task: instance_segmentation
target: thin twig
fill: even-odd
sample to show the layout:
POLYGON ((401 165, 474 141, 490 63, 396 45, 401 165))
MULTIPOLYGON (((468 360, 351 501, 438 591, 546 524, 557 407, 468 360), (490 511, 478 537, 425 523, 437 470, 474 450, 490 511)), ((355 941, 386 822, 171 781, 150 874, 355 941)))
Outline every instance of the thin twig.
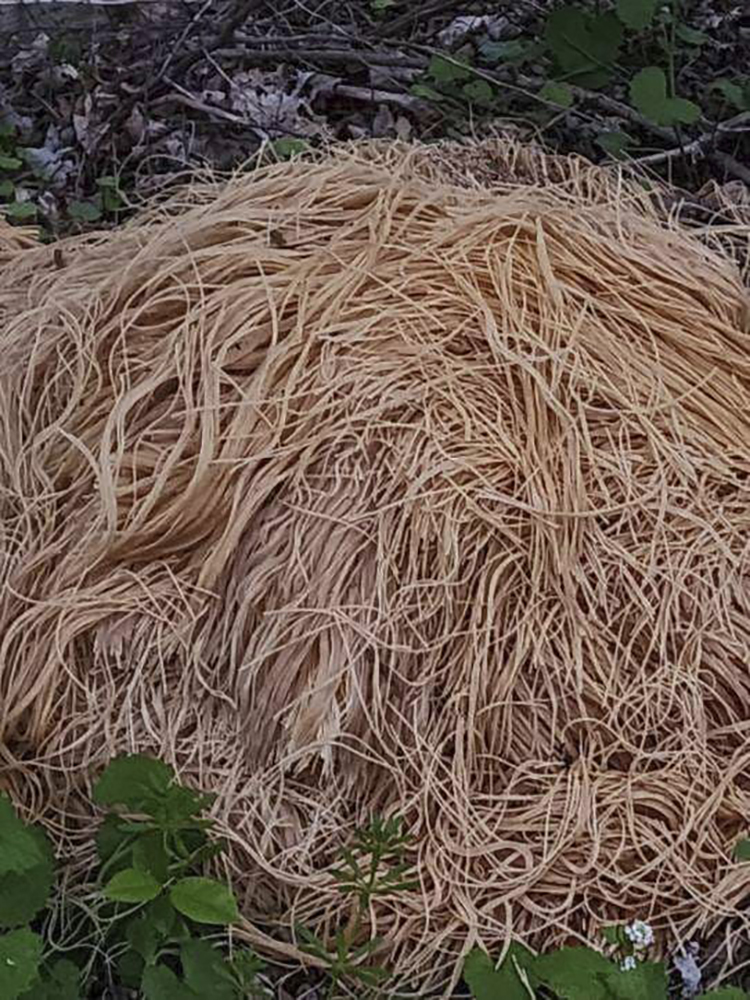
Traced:
MULTIPOLYGON (((637 165, 652 165, 665 162, 682 156, 689 157, 705 157, 711 155, 711 148, 722 134, 730 134, 745 131, 750 123, 750 113, 744 112, 735 117, 719 123, 710 131, 703 134, 693 141, 684 146, 679 146, 634 160, 637 165)), ((749 177, 750 171, 746 171, 749 177)))
POLYGON ((315 63, 345 63, 360 62, 368 67, 401 68, 417 71, 424 69, 424 61, 377 52, 371 53, 349 49, 336 49, 274 48, 266 50, 249 50, 240 48, 218 49, 213 55, 223 58, 241 58, 249 64, 264 62, 278 62, 282 60, 315 63))

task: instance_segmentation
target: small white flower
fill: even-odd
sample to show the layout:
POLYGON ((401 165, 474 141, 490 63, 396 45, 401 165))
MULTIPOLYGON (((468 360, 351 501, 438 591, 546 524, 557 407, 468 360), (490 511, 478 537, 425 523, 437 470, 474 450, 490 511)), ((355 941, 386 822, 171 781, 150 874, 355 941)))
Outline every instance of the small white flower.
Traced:
POLYGON ((653 930, 649 924, 640 920, 636 920, 624 928, 625 934, 636 949, 646 948, 653 944, 654 938, 653 930))
POLYGON ((634 970, 637 966, 637 962, 634 956, 627 956, 622 962, 620 967, 623 972, 630 971, 634 970))

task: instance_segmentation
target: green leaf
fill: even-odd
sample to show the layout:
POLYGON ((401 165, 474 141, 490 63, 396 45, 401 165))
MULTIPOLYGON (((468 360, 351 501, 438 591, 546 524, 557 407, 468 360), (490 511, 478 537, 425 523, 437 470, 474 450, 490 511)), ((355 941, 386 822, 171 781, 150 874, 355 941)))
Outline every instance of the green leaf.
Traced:
POLYGON ((633 105, 648 119, 658 125, 671 126, 679 123, 692 124, 700 117, 701 111, 699 106, 688 100, 667 96, 667 82, 665 72, 658 67, 649 67, 640 71, 633 79, 630 86, 630 95, 633 105))
POLYGON ((67 212, 71 219, 88 222, 98 220, 101 216, 101 211, 98 205, 91 201, 73 201, 68 204, 67 212))
POLYGON ((15 187, 11 180, 8 179, 0 181, 0 197, 6 198, 10 198, 14 197, 15 187))
POLYGON ((630 943, 625 931, 624 925, 612 925, 602 928, 601 935, 605 942, 611 945, 623 946, 630 943))
POLYGON ((148 918, 145 916, 130 920, 126 930, 126 937, 132 948, 144 961, 147 965, 152 964, 158 952, 161 936, 148 918))
POLYGON ((207 998, 201 998, 180 980, 171 969, 163 965, 147 967, 142 977, 141 987, 145 1000, 194 1000, 207 1000, 207 998))
POLYGON ((47 903, 54 880, 54 858, 50 842, 43 830, 36 827, 26 827, 26 831, 32 839, 41 861, 32 868, 26 870, 22 873, 10 872, 0 877, 0 928, 17 927, 34 919, 47 903))
POLYGON ((498 41, 485 40, 479 46, 480 54, 489 62, 503 62, 518 65, 537 57, 543 49, 539 44, 522 39, 512 39, 514 40, 498 41))
POLYGON ((15 1000, 37 980, 42 955, 43 943, 41 937, 25 928, 0 936, 0 996, 5 1000, 15 1000))
POLYGON ((214 1000, 234 1000, 237 994, 231 968, 217 949, 212 946, 208 941, 197 939, 184 943, 180 950, 180 954, 185 982, 200 997, 210 997, 214 1000))
POLYGON ((132 868, 127 868, 113 876, 102 890, 106 898, 115 902, 134 903, 147 902, 157 897, 161 891, 161 885, 151 874, 132 868))
POLYGON ((565 1000, 609 1000, 609 994, 604 980, 614 972, 620 974, 618 966, 593 949, 582 947, 566 947, 546 955, 538 956, 534 964, 534 974, 541 983, 565 1000))
POLYGON ((9 217, 17 220, 34 217, 37 212, 37 207, 32 201, 14 201, 2 206, 2 212, 9 217))
POLYGON ((231 966, 238 981, 245 993, 249 993, 254 985, 257 976, 265 967, 265 963, 255 953, 248 949, 245 949, 235 953, 231 961, 231 966))
POLYGON ((22 873, 36 867, 45 860, 45 854, 33 832, 33 828, 24 823, 17 814, 9 798, 4 794, 0 794, 0 876, 9 872, 22 873))
POLYGON ((664 963, 639 963, 635 969, 623 971, 619 970, 612 973, 605 977, 605 981, 608 991, 606 995, 614 1000, 665 1000, 667 993, 668 978, 664 963))
POLYGON ((628 147, 633 144, 633 138, 626 133, 621 131, 607 131, 599 134, 595 141, 607 154, 616 159, 624 155, 628 147))
POLYGON ((495 93, 491 85, 485 80, 481 79, 477 79, 463 85, 462 90, 463 96, 470 102, 485 107, 489 107, 493 105, 495 101, 495 93))
POLYGON ((186 917, 199 923, 218 924, 231 924, 237 921, 239 917, 236 900, 229 887, 213 879, 201 877, 190 877, 179 880, 171 889, 170 898, 175 909, 186 917))
POLYGON ((121 984, 130 989, 135 990, 140 987, 145 965, 143 959, 138 953, 133 950, 127 950, 117 958, 116 963, 118 978, 121 984))
POLYGON ((739 111, 743 111, 750 110, 750 84, 732 81, 727 78, 722 78, 711 82, 709 89, 719 91, 727 102, 732 105, 739 111))
POLYGON ((735 845, 734 852, 734 858, 739 861, 750 861, 750 839, 742 839, 735 845))
POLYGON ((309 143, 304 140, 292 137, 282 137, 273 141, 269 144, 271 149, 278 159, 286 160, 309 151, 310 147, 309 143))
POLYGON ((95 841, 101 863, 109 863, 120 850, 124 862, 127 857, 127 851, 123 849, 133 842, 134 836, 120 817, 114 814, 109 814, 99 828, 95 836, 95 841))
POLYGON ((61 959, 54 964, 48 974, 44 974, 42 979, 21 995, 20 1000, 80 1000, 81 995, 80 990, 81 972, 74 963, 66 959, 61 959))
POLYGON ((613 12, 592 17, 586 14, 577 6, 564 6, 550 13, 545 28, 545 38, 555 57, 557 63, 571 81, 583 86, 595 88, 601 86, 609 80, 622 43, 623 31, 622 25, 613 12))
POLYGON ((710 36, 704 32, 700 31, 682 23, 679 23, 676 28, 675 34, 679 39, 687 44, 697 46, 703 45, 711 40, 710 36))
POLYGON ((16 157, 0 153, 0 169, 7 170, 14 170, 23 166, 23 161, 16 157))
POLYGON ((159 933, 165 937, 170 936, 174 930, 177 917, 176 911, 167 895, 161 895, 151 902, 145 910, 144 915, 147 919, 159 933))
POLYGON ((115 758, 105 770, 94 787, 92 797, 95 804, 102 806, 123 806, 135 812, 143 812, 151 816, 150 811, 166 796, 167 792, 176 779, 173 769, 162 761, 143 755, 129 755, 115 758))
POLYGON ((134 841, 132 851, 133 867, 141 871, 149 873, 162 885, 167 881, 169 861, 163 842, 164 835, 158 830, 142 834, 134 841))
POLYGON ((500 968, 496 969, 493 962, 485 952, 477 948, 473 949, 467 956, 464 964, 463 977, 470 989, 474 1000, 528 1000, 529 994, 518 972, 518 968, 530 970, 535 958, 523 947, 513 942, 500 968))
POLYGON ((425 74, 439 84, 446 84, 462 82, 472 77, 472 72, 469 66, 461 63, 457 60, 448 59, 439 55, 433 55, 425 74))
POLYGON ((410 88, 410 93, 414 96, 423 100, 441 102, 445 100, 445 95, 440 93, 433 88, 421 83, 415 83, 410 88))
POLYGON ((568 108, 572 106, 574 99, 573 92, 570 86, 564 83, 553 81, 547 81, 539 92, 539 96, 545 100, 564 108, 568 108))
POLYGON ((188 820, 198 815, 212 804, 215 800, 215 796, 202 794, 180 785, 172 785, 165 794, 163 799, 154 810, 153 817, 157 824, 165 831, 182 829, 188 820))
POLYGON ((624 25, 632 30, 641 31, 649 27, 659 4, 659 0, 617 0, 617 15, 624 25))
POLYGON ((118 189, 118 181, 116 177, 111 175, 104 175, 96 179, 96 184, 101 188, 118 189))
POLYGON ((301 950, 307 953, 315 956, 326 962, 330 961, 330 956, 326 944, 308 928, 299 924, 295 924, 295 933, 299 941, 301 950))

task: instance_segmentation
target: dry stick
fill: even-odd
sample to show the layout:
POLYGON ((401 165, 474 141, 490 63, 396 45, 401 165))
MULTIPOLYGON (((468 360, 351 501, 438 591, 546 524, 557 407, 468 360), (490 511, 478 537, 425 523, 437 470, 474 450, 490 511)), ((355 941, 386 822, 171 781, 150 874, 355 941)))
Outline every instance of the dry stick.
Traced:
POLYGON ((252 64, 258 62, 276 62, 284 59, 305 62, 344 63, 360 62, 367 66, 411 69, 418 71, 424 69, 424 60, 405 58, 386 53, 375 52, 371 54, 354 50, 329 49, 277 48, 250 51, 238 48, 216 50, 215 57, 234 58, 241 58, 252 64))
MULTIPOLYGON (((153 105, 171 102, 179 103, 198 111, 202 111, 214 118, 241 125, 261 133, 268 133, 269 129, 265 129, 251 120, 202 101, 169 77, 165 77, 165 82, 174 88, 178 93, 166 95, 152 102, 153 105)), ((272 132, 296 138, 305 138, 304 136, 289 129, 274 124, 272 132)))
POLYGON ((384 38, 391 37, 398 33, 401 29, 420 19, 430 15, 436 15, 444 12, 455 6, 454 0, 435 0, 435 2, 424 5, 425 7, 413 9, 385 25, 381 33, 384 38))
MULTIPOLYGON (((639 165, 653 164, 672 159, 681 155, 702 156, 709 155, 710 147, 716 140, 717 135, 722 133, 727 134, 745 131, 750 121, 750 113, 744 112, 732 118, 718 124, 717 128, 713 131, 705 133, 684 147, 675 147, 669 150, 644 157, 638 158, 634 162, 639 165)), ((750 177, 750 172, 736 161, 732 163, 750 177)), ((717 152, 713 155, 722 155, 717 152)))

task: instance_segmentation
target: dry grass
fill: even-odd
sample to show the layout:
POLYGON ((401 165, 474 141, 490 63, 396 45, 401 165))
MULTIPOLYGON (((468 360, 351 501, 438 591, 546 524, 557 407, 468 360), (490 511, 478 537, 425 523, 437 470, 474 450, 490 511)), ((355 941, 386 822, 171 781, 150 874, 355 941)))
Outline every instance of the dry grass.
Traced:
POLYGON ((388 963, 427 988, 456 973, 458 956, 477 940, 494 949, 512 933, 538 945, 592 934, 601 923, 638 915, 683 936, 737 911, 750 890, 750 870, 727 861, 750 816, 750 595, 748 591, 750 388, 746 294, 734 264, 720 250, 660 219, 640 192, 612 175, 496 142, 472 151, 370 146, 189 190, 113 234, 66 241, 58 248, 23 249, 4 265, 0 285, 2 360, 0 383, 0 685, 4 781, 74 844, 81 770, 127 748, 157 752, 220 796, 215 813, 232 846, 230 868, 243 896, 249 938, 271 948, 258 924, 299 922, 333 929, 345 905, 327 874, 336 849, 372 810, 404 814, 421 888, 378 904, 372 922, 388 943, 388 963))

